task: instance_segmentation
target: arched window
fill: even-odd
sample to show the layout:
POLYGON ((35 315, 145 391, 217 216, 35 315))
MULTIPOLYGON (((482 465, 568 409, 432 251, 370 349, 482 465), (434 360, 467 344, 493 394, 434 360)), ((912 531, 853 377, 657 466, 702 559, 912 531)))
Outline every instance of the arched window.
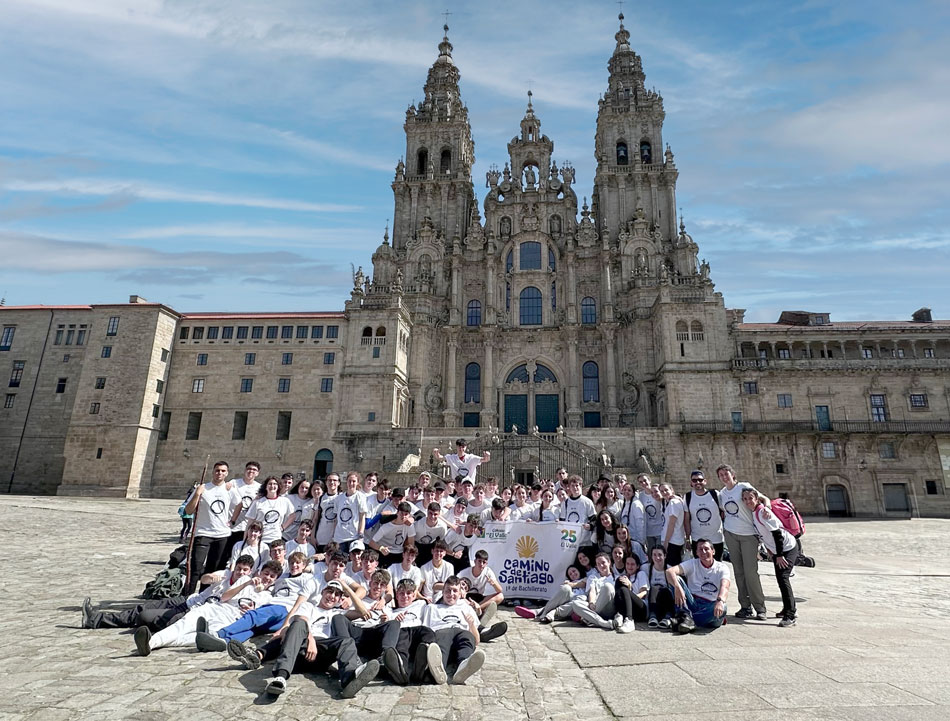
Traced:
POLYGON ((324 448, 317 451, 315 455, 313 479, 323 479, 332 471, 333 465, 333 453, 328 449, 324 448))
POLYGON ((582 369, 583 383, 583 402, 599 402, 599 372, 598 365, 592 361, 584 362, 582 369))
POLYGON ((386 328, 383 326, 381 326, 376 329, 376 336, 381 337, 385 337, 386 335, 386 328))
POLYGON ((467 306, 467 325, 471 327, 481 325, 482 311, 480 300, 470 300, 467 306))
POLYGON ((682 320, 678 320, 675 325, 676 341, 688 341, 689 337, 688 326, 686 322, 682 320))
POLYGON ((696 341, 700 341, 704 340, 704 330, 703 326, 701 322, 697 320, 693 320, 690 325, 691 340, 696 341))
POLYGON ((506 257, 505 269, 506 273, 513 271, 513 251, 510 250, 506 257))
POLYGON ((417 158, 417 175, 424 175, 427 173, 428 163, 428 154, 427 149, 423 148, 418 151, 417 158))
POLYGON ((541 291, 537 288, 529 286, 525 288, 521 291, 519 299, 520 311, 520 325, 542 325, 542 296, 541 291))
POLYGON ((372 328, 368 326, 363 328, 362 333, 362 337, 372 337, 372 328))
POLYGON ((524 242, 520 244, 520 270, 541 270, 541 244, 538 242, 524 242))
POLYGON ((556 270, 556 256, 555 252, 553 248, 549 247, 548 250, 548 269, 552 271, 556 270))
POLYGON ((469 363, 465 369, 464 403, 480 403, 480 367, 478 363, 469 363))
POLYGON ((627 144, 623 141, 619 141, 616 146, 616 160, 618 165, 628 165, 628 149, 627 144))
POLYGON ((528 383, 529 379, 526 364, 522 364, 511 371, 504 382, 509 383, 517 381, 525 383, 528 383))
POLYGON ((549 381, 553 383, 557 383, 557 379, 552 370, 546 366, 541 364, 537 364, 533 379, 535 383, 539 383, 549 381))
POLYGON ((651 143, 647 140, 642 140, 640 143, 640 156, 642 164, 652 164, 652 148, 651 143))
POLYGON ((591 297, 584 297, 581 302, 581 320, 582 324, 595 324, 597 321, 596 301, 591 297))
POLYGON ((440 173, 443 175, 447 174, 451 172, 451 150, 447 149, 443 149, 441 153, 440 162, 440 173))

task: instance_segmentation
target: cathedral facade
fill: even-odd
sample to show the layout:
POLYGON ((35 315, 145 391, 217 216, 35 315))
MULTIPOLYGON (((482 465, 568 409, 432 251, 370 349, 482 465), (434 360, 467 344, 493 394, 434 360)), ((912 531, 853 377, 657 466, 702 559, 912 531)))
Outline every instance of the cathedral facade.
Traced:
POLYGON ((924 308, 906 322, 835 323, 827 312, 786 311, 776 323, 745 324, 742 309, 728 309, 697 246, 676 214, 677 164, 663 137, 663 98, 647 88, 641 61, 620 18, 605 92, 599 102, 594 149, 596 172, 589 202, 578 199, 573 167, 556 161, 554 142, 545 135, 531 98, 504 160, 486 174, 487 193, 480 203, 472 177, 474 143, 449 40, 444 36, 426 80, 424 100, 405 111, 406 148, 393 177, 394 220, 372 257, 372 272, 357 271, 342 313, 185 313, 135 297, 123 305, 7 307, 0 309, 4 329, 0 357, 11 359, 11 384, 0 419, 0 463, 10 491, 134 496, 182 494, 209 455, 239 466, 253 457, 267 473, 288 470, 313 475, 353 468, 407 481, 434 463, 430 450, 465 435, 474 449, 494 452, 489 472, 510 482, 550 476, 559 464, 583 473, 648 471, 684 488, 690 468, 727 462, 766 493, 790 495, 804 511, 848 515, 950 515, 950 321, 934 321, 924 308))

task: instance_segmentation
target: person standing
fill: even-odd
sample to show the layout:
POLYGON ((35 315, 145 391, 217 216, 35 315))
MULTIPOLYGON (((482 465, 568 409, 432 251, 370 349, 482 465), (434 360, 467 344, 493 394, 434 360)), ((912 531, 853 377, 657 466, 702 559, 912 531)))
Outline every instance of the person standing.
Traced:
POLYGON ((471 479, 474 485, 478 465, 490 461, 490 452, 486 451, 481 457, 466 454, 467 442, 463 437, 456 440, 457 453, 443 456, 438 448, 433 449, 433 455, 438 462, 444 459, 451 469, 450 477, 460 476, 471 479))
POLYGON ((644 518, 646 538, 644 545, 649 549, 660 544, 660 539, 663 525, 662 506, 662 501, 656 488, 646 474, 641 474, 636 480, 641 489, 638 496, 644 510, 644 518))
POLYGON ((242 478, 231 479, 231 505, 229 509, 231 516, 231 532, 226 549, 225 557, 229 558, 235 545, 244 539, 246 527, 246 511, 259 493, 260 483, 256 480, 260 472, 260 464, 255 461, 247 461, 242 478))
POLYGON ((692 539, 692 552, 696 555, 696 547, 699 540, 708 540, 713 543, 715 551, 715 560, 722 561, 724 543, 722 517, 723 513, 719 504, 718 493, 714 490, 706 490, 706 480, 702 471, 697 469, 692 471, 690 482, 693 490, 687 493, 685 499, 686 510, 684 520, 685 536, 692 539))
POLYGON ((763 620, 767 620, 765 600, 758 572, 758 542, 751 510, 742 502, 742 491, 753 488, 750 484, 736 480, 733 468, 726 464, 717 467, 717 475, 724 486, 719 492, 719 500, 724 512, 723 526, 725 543, 729 553, 737 586, 740 609, 735 614, 737 618, 763 620))
POLYGON ((783 608, 778 614, 782 619, 779 623, 780 628, 796 625, 797 611, 795 598, 790 579, 792 572, 800 554, 799 546, 793 535, 786 530, 764 502, 765 498, 754 488, 742 490, 742 499, 745 506, 752 512, 753 520, 757 535, 774 564, 775 574, 783 602, 783 608))
POLYGON ((190 555, 189 575, 183 594, 187 596, 194 592, 200 578, 203 574, 223 569, 227 559, 225 553, 231 532, 228 513, 231 500, 230 485, 227 481, 229 469, 227 462, 220 461, 214 464, 212 471, 212 480, 195 488, 185 508, 186 513, 195 514, 195 526, 190 555))
POLYGON ((682 498, 674 493, 669 483, 662 483, 660 487, 660 493, 664 502, 663 516, 664 520, 662 535, 662 543, 666 553, 668 566, 677 566, 682 560, 683 550, 685 543, 685 504, 682 498))

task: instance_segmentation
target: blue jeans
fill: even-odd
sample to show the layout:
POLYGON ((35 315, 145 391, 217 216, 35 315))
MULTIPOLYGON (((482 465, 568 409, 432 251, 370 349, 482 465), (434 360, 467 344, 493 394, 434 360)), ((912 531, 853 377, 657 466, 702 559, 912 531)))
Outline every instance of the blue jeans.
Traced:
POLYGON ((698 627, 702 627, 715 629, 721 626, 725 618, 726 614, 725 602, 722 616, 716 617, 714 613, 715 601, 710 601, 700 598, 696 598, 692 595, 683 578, 678 577, 677 582, 684 593, 687 606, 687 609, 677 606, 677 611, 688 610, 692 615, 695 622, 698 627))
POLYGON ((269 604, 246 612, 241 618, 217 632, 218 637, 227 640, 247 641, 256 634, 266 632, 273 633, 280 629, 287 615, 289 609, 280 605, 269 604))

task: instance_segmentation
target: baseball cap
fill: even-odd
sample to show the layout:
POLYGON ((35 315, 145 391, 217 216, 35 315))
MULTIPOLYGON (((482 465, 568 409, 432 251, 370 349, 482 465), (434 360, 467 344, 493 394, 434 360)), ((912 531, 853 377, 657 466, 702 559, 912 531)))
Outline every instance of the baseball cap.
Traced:
POLYGON ((323 590, 333 589, 338 591, 342 593, 345 593, 343 586, 339 581, 335 580, 331 580, 326 585, 323 590))
POLYGON ((366 547, 364 543, 359 540, 355 540, 350 544, 349 548, 349 552, 359 551, 363 551, 366 547))

